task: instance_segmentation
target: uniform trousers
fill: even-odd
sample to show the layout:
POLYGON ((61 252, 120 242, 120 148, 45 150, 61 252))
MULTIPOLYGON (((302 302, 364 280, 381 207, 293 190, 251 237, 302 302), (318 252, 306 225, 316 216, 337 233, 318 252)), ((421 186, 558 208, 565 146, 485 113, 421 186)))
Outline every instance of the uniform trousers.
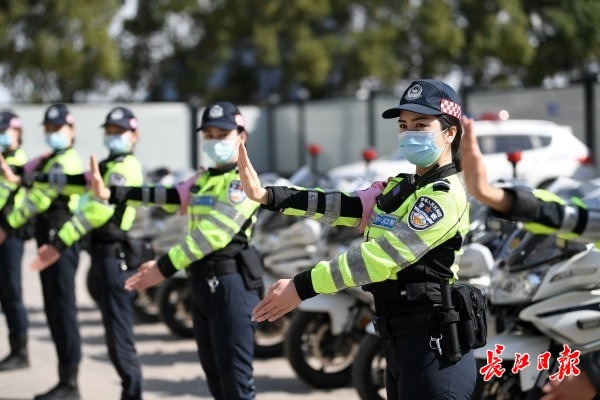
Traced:
POLYGON ((386 382, 387 400, 417 399, 430 400, 463 400, 470 399, 475 387, 477 372, 473 351, 464 354, 458 362, 451 363, 438 354, 437 350, 432 350, 430 346, 430 333, 426 332, 412 335, 391 337, 391 339, 383 339, 383 349, 387 360, 386 382))
POLYGON ((76 244, 61 251, 58 261, 40 272, 40 276, 44 302, 44 308, 48 324, 57 353, 59 365, 68 368, 76 368, 81 360, 81 339, 78 322, 75 289, 75 277, 79 261, 80 247, 76 244))
POLYGON ((0 246, 0 304, 5 315, 10 338, 22 338, 27 336, 28 324, 28 318, 22 295, 22 261, 24 244, 22 239, 15 237, 8 237, 0 246))
POLYGON ((98 305, 101 311, 105 334, 105 339, 110 359, 120 378, 122 387, 121 400, 137 400, 142 398, 142 374, 140 362, 135 346, 133 301, 135 293, 124 288, 125 280, 136 272, 135 270, 122 270, 121 265, 121 260, 113 256, 95 256, 92 250, 92 265, 94 276, 97 277, 96 287, 98 294, 98 305))
POLYGON ((251 319, 252 309, 258 304, 259 298, 258 290, 248 290, 244 285, 242 276, 236 272, 217 276, 219 283, 213 294, 205 277, 198 275, 190 275, 190 280, 193 303, 192 307, 195 339, 197 343, 199 359, 207 378, 207 382, 212 395, 217 400, 255 399, 256 391, 253 374, 254 333, 257 325, 251 319))

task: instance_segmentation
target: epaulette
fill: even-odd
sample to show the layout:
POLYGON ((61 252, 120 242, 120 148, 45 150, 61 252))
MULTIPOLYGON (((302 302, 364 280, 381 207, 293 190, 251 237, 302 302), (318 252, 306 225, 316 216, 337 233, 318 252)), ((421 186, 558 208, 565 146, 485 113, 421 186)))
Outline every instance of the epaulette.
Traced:
POLYGON ((435 181, 433 184, 433 189, 434 191, 438 190, 442 191, 447 192, 450 190, 450 182, 446 179, 440 179, 442 180, 435 181))

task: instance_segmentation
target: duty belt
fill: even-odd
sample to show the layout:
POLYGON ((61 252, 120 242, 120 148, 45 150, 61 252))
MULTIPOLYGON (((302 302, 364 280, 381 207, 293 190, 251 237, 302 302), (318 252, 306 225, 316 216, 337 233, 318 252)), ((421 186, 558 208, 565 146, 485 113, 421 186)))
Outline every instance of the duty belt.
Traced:
POLYGON ((186 268, 187 273, 191 276, 198 276, 202 277, 215 276, 234 273, 238 272, 238 265, 236 260, 225 259, 223 260, 202 260, 198 262, 193 263, 189 268, 186 268))
POLYGON ((439 315, 433 304, 429 306, 425 306, 423 311, 414 313, 405 315, 383 316, 373 316, 373 322, 377 336, 381 338, 388 338, 402 336, 406 336, 426 332, 439 332, 439 315))

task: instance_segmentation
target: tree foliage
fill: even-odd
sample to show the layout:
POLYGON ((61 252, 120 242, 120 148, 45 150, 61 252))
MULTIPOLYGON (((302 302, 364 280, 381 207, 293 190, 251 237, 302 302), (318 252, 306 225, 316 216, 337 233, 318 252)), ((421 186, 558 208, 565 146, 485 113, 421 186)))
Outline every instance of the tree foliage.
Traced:
POLYGON ((465 84, 478 87, 505 87, 541 84, 558 75, 574 82, 597 67, 600 50, 600 3, 596 0, 364 0, 138 0, 136 10, 115 34, 114 23, 123 1, 9 0, 0 4, 0 21, 6 32, 0 39, 2 81, 17 99, 26 101, 85 100, 90 93, 99 92, 117 82, 128 88, 120 99, 138 97, 158 101, 209 101, 226 98, 239 102, 291 101, 309 95, 314 98, 354 95, 359 89, 392 90, 396 85, 418 77, 443 77, 452 72, 459 72, 465 84))
POLYGON ((11 91, 14 98, 18 100, 34 101, 51 101, 56 100, 75 101, 78 96, 97 89, 103 82, 117 80, 121 75, 122 63, 119 54, 119 48, 109 35, 108 29, 110 24, 121 5, 118 0, 94 0, 80 1, 58 0, 48 1, 38 0, 18 1, 20 0, 3 1, 0 10, 0 24, 4 29, 4 34, 0 36, 0 65, 2 69, 2 83, 11 91))

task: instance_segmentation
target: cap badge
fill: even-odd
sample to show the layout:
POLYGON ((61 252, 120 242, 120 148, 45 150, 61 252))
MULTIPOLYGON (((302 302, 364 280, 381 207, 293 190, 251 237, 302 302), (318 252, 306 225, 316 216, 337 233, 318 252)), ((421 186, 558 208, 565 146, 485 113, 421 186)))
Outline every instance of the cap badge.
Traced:
POLYGON ((418 84, 415 84, 408 90, 405 96, 405 100, 411 101, 415 100, 421 97, 422 95, 422 86, 418 84))
POLYGON ((110 116, 110 119, 115 120, 119 120, 123 118, 124 116, 124 114, 122 110, 120 109, 116 109, 118 110, 113 111, 110 116))
POLYGON ((60 113, 59 109, 56 107, 51 107, 48 111, 47 115, 49 119, 54 119, 58 117, 59 117, 60 113))
POLYGON ((214 105, 209 111, 209 117, 212 119, 223 117, 224 113, 223 108, 219 105, 214 105))

